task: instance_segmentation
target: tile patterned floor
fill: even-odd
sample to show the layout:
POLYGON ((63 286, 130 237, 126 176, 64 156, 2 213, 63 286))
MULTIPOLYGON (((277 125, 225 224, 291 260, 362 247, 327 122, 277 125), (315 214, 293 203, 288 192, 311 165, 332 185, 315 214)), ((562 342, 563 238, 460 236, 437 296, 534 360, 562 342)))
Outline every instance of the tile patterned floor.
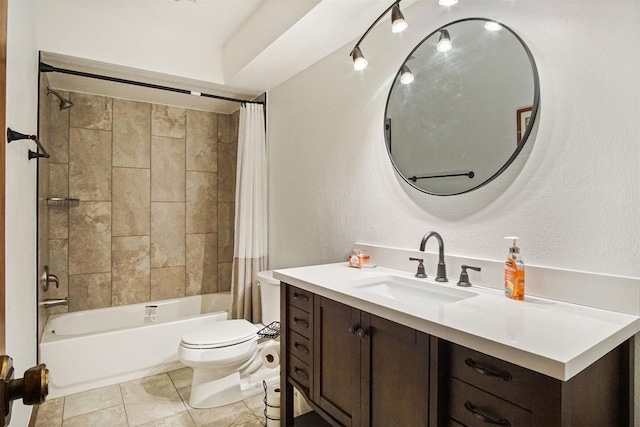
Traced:
POLYGON ((36 427, 95 427, 99 426, 120 427, 241 427, 256 427, 264 425, 263 406, 263 393, 240 402, 213 409, 195 409, 188 405, 192 375, 190 367, 178 370, 115 385, 101 388, 46 401, 39 409, 36 427))

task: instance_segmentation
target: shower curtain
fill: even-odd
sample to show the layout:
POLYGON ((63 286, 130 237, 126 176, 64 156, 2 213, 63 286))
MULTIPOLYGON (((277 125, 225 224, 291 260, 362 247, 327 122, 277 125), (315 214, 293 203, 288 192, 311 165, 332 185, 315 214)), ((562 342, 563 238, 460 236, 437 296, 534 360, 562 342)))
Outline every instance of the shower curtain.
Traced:
POLYGON ((237 162, 235 206, 235 230, 232 287, 233 302, 231 314, 233 318, 244 318, 254 323, 261 322, 260 296, 257 281, 257 273, 267 269, 267 181, 264 109, 262 104, 243 104, 240 109, 237 162))

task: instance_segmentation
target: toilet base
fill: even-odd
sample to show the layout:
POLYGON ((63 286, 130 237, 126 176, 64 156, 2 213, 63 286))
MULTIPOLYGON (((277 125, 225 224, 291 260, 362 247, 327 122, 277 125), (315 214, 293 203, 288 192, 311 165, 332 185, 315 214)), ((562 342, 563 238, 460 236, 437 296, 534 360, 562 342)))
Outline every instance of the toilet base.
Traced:
POLYGON ((212 408, 222 406, 240 401, 260 393, 264 393, 262 381, 266 381, 268 386, 279 382, 280 378, 280 366, 274 369, 270 369, 263 366, 252 374, 242 378, 239 372, 235 372, 223 378, 215 379, 217 376, 215 370, 200 369, 194 369, 194 374, 190 397, 189 401, 189 405, 194 408, 212 408))

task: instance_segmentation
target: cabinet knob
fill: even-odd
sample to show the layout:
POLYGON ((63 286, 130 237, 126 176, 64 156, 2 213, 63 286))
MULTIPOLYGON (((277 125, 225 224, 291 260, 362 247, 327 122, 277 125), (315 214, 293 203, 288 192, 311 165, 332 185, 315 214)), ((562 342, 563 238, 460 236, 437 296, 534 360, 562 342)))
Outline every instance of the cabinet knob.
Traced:
POLYGON ((354 333, 355 335, 356 330, 354 325, 349 325, 348 330, 349 333, 353 335, 354 333))
POLYGON ((358 336, 361 340, 365 339, 367 334, 366 333, 362 328, 360 328, 357 330, 357 334, 358 336))
POLYGON ((487 424, 497 425, 506 427, 510 427, 511 423, 505 419, 495 419, 484 414, 474 407, 472 403, 467 400, 464 405, 465 409, 470 412, 474 417, 483 422, 487 424))

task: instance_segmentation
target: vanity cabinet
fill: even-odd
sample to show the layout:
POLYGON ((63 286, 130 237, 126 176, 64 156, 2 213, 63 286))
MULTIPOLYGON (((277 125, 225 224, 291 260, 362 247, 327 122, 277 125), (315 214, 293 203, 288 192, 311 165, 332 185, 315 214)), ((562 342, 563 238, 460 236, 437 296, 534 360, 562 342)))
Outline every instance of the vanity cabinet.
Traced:
MULTIPOLYGON (((314 295, 288 285, 284 295, 289 302, 284 330, 284 339, 287 350, 284 360, 286 365, 285 394, 292 384, 305 395, 311 406, 331 424, 341 426, 427 426, 429 402, 429 336, 423 333, 321 296, 314 295), (299 322, 307 312, 314 325, 308 337, 299 337, 299 322), (313 304, 307 306, 309 312, 301 311, 293 298, 297 295, 307 295, 313 304), (309 353, 303 352, 307 359, 303 360, 295 348, 309 344, 309 353)), ((293 425, 293 421, 286 408, 290 403, 283 395, 283 417, 286 425, 293 425)))
POLYGON ((628 368, 629 364, 628 342, 621 345, 569 380, 561 381, 470 349, 440 340, 439 364, 440 380, 440 398, 443 403, 447 425, 472 427, 489 425, 504 426, 628 426, 629 398, 628 392, 629 384, 628 368))
POLYGON ((630 409, 629 389, 630 341, 623 343, 568 381, 561 381, 471 349, 437 338, 322 296, 282 283, 282 319, 286 319, 282 329, 282 384, 284 388, 281 401, 282 426, 293 426, 293 386, 304 395, 313 409, 332 426, 454 426, 458 427, 495 426, 628 426, 630 409))

